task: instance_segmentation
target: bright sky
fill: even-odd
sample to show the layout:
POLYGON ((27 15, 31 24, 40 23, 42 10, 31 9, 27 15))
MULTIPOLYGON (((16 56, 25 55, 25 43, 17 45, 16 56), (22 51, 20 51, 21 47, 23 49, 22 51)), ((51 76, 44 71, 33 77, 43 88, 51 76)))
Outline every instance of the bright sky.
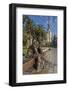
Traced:
POLYGON ((32 15, 28 15, 29 18, 33 20, 33 22, 39 25, 44 25, 42 26, 46 28, 47 31, 48 25, 48 17, 49 19, 51 32, 56 35, 57 35, 57 16, 38 16, 32 15))

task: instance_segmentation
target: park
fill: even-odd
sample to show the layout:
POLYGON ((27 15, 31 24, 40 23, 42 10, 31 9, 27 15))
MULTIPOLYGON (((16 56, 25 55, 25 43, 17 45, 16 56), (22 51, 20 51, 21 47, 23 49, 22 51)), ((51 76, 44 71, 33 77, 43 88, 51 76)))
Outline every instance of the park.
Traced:
POLYGON ((38 74, 44 74, 57 73, 57 17, 55 16, 43 16, 27 15, 23 15, 23 43, 22 41, 23 45, 23 54, 22 52, 23 60, 22 71, 24 72, 21 72, 25 75, 38 74))

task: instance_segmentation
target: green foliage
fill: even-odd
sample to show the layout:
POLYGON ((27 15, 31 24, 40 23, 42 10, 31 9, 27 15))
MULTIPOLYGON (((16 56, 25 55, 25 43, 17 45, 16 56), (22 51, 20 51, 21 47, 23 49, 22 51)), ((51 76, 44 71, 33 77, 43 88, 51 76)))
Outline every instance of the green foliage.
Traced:
MULTIPOLYGON (((39 47, 43 42, 43 40, 46 40, 46 31, 45 31, 43 26, 35 24, 28 16, 24 15, 23 18, 23 45, 26 49, 29 45, 28 44, 28 39, 29 41, 31 37, 32 39, 32 43, 35 44, 36 43, 37 44, 38 42, 39 47)), ((27 50, 24 49, 24 54, 26 54, 27 50)), ((29 44, 30 44, 30 43, 29 42, 29 44)), ((36 46, 37 46, 37 45, 36 44, 36 46)))
POLYGON ((26 58, 28 50, 27 48, 23 48, 23 54, 26 58))
POLYGON ((37 26, 36 26, 34 31, 35 35, 36 42, 37 40, 39 44, 39 45, 43 42, 44 38, 46 41, 46 32, 45 32, 43 27, 39 25, 37 26))

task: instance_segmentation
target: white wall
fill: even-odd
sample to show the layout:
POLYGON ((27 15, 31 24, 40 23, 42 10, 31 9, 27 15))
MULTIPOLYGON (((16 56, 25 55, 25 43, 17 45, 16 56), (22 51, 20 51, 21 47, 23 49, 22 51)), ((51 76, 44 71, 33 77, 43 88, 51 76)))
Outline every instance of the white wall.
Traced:
MULTIPOLYGON (((65 90, 63 89, 67 90, 68 88, 68 83, 66 84, 61 84, 53 85, 49 85, 35 86, 20 87, 16 87, 12 88, 13 87, 8 86, 8 76, 9 78, 8 74, 9 66, 8 67, 9 63, 9 56, 8 58, 9 51, 8 53, 9 49, 8 50, 9 46, 9 41, 8 43, 9 37, 9 7, 8 7, 10 3, 22 3, 37 4, 48 5, 52 5, 67 6, 68 8, 68 0, 0 0, 0 90, 6 90, 4 89, 8 90, 12 90, 13 89, 13 90, 17 89, 18 90, 20 89, 23 90, 21 89, 25 90, 23 89, 28 90, 26 89, 31 90, 36 90, 34 89, 42 90, 40 89, 45 90, 46 89, 47 90, 51 90, 49 89, 55 90, 59 90, 57 89, 61 90, 65 90)), ((67 9, 67 13, 68 15, 68 11, 67 9)), ((68 22, 68 19, 67 20, 68 22)), ((67 32, 68 34, 68 31, 67 32)), ((68 62, 67 63, 68 65, 68 62)), ((67 67, 68 69, 68 66, 67 67)))

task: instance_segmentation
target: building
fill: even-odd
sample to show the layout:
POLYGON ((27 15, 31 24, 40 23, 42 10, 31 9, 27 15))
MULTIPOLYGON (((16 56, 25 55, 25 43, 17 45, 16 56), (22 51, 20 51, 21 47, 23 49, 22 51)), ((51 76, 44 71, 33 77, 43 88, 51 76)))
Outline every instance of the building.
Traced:
POLYGON ((46 41, 47 43, 51 43, 52 41, 52 32, 50 31, 48 31, 46 35, 47 35, 46 38, 47 38, 46 41))
POLYGON ((47 43, 51 43, 52 41, 52 33, 50 29, 50 24, 48 24, 47 36, 45 37, 47 37, 46 41, 47 43))

